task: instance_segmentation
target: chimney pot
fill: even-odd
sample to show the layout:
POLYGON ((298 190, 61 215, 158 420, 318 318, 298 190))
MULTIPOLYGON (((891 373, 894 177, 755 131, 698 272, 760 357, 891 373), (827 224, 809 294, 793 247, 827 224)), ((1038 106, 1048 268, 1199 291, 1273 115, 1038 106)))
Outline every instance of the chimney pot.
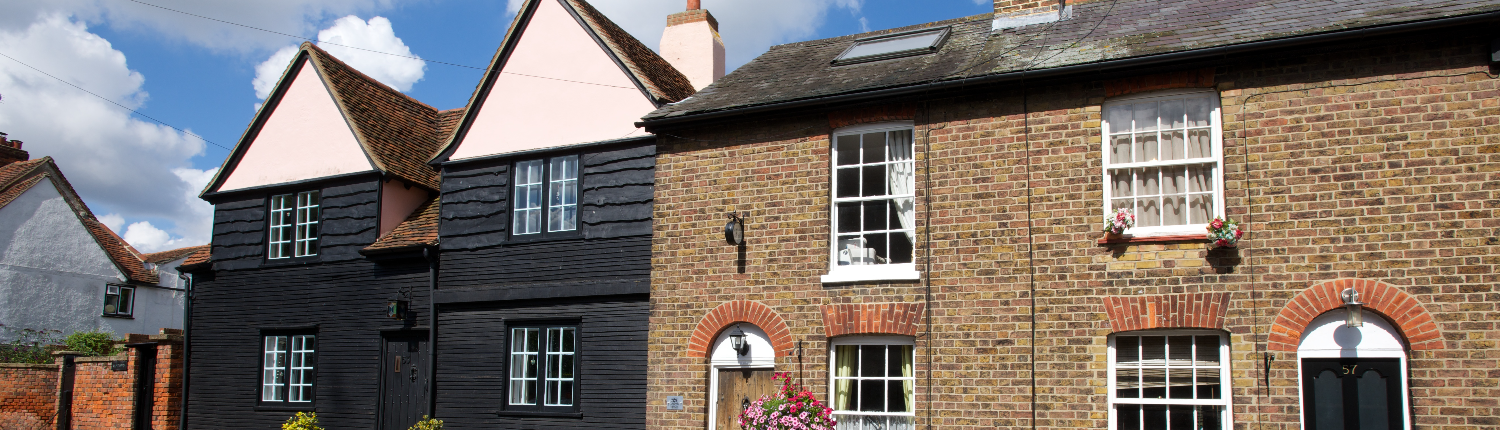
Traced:
POLYGON ((701 0, 687 0, 687 5, 686 10, 696 10, 701 9, 701 0))
POLYGON ((16 149, 22 149, 22 146, 23 142, 19 140, 10 140, 8 145, 16 149))

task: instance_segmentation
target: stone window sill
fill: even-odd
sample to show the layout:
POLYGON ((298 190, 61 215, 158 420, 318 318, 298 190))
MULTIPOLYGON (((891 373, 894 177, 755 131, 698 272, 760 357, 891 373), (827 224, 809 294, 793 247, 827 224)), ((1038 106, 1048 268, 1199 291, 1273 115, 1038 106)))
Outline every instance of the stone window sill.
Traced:
POLYGON ((1150 243, 1177 242, 1209 242, 1205 234, 1173 234, 1167 235, 1135 236, 1127 234, 1112 238, 1107 236, 1103 238, 1098 239, 1097 244, 1106 246, 1111 245, 1127 244, 1150 243))
POLYGON ((821 276, 821 282, 826 284, 833 283, 845 283, 871 281, 915 281, 920 280, 921 274, 916 269, 914 263, 904 264, 871 265, 857 266, 837 266, 831 269, 829 273, 821 276))

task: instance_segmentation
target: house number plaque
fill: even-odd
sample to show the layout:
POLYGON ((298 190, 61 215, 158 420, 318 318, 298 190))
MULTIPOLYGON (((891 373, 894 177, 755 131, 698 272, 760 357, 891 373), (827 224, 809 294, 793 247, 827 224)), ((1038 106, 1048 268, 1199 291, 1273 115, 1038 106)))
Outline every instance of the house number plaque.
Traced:
POLYGON ((668 410, 683 410, 684 406, 683 397, 681 396, 668 396, 665 401, 668 410))

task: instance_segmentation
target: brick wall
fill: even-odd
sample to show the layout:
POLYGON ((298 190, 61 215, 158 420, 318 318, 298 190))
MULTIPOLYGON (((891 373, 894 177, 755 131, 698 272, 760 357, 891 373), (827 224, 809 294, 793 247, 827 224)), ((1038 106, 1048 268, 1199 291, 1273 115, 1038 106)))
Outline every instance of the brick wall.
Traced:
POLYGON ((133 414, 135 402, 135 379, 132 372, 138 364, 135 351, 128 351, 118 355, 109 357, 80 357, 75 360, 76 367, 73 393, 71 421, 74 429, 131 429, 134 422, 133 414), (125 371, 112 370, 111 363, 116 360, 127 360, 129 369, 125 371))
MULTIPOLYGON (((1086 77, 1030 84, 1024 104, 1019 86, 972 90, 960 97, 919 101, 916 117, 918 265, 931 284, 930 303, 924 282, 820 283, 829 263, 829 114, 819 113, 754 118, 697 129, 674 130, 659 141, 654 231, 648 425, 653 428, 704 428, 707 362, 687 346, 707 313, 726 302, 742 300, 763 304, 787 325, 793 343, 804 342, 805 382, 823 399, 828 395, 826 306, 922 303, 932 320, 916 320, 918 424, 944 428, 1107 428, 1108 335, 1122 329, 1220 325, 1230 336, 1232 418, 1236 428, 1297 429, 1300 417, 1296 352, 1272 350, 1269 335, 1279 313, 1306 290, 1340 279, 1382 283, 1407 295, 1432 318, 1439 341, 1410 352, 1410 386, 1417 428, 1485 428, 1500 425, 1500 390, 1496 285, 1500 248, 1500 88, 1485 55, 1488 40, 1460 31, 1238 58, 1131 76, 1086 77), (1099 243, 1103 198, 1100 114, 1109 86, 1164 86, 1158 72, 1200 79, 1209 66, 1222 103, 1226 212, 1245 223, 1250 233, 1237 250, 1208 251, 1204 241, 1099 243), (1172 311, 1146 325, 1114 327, 1106 303, 1158 304, 1172 311), (722 242, 719 232, 728 212, 748 211, 744 252, 722 242), (1264 387, 1262 352, 1275 352, 1269 387, 1264 387), (666 411, 665 396, 685 396, 686 410, 666 411), (1191 301, 1192 309, 1170 308, 1191 301)), ((777 371, 798 370, 796 354, 777 357, 777 371)))
POLYGON ((0 416, 0 428, 26 428, 17 424, 28 422, 50 426, 55 412, 56 390, 58 379, 58 370, 55 365, 45 364, 38 365, 24 364, 0 363, 0 416))

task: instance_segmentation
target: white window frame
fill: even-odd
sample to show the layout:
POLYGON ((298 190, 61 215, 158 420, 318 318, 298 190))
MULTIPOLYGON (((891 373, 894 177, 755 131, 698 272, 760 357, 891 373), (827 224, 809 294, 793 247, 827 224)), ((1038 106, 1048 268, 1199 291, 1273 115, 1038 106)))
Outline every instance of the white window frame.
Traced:
MULTIPOLYGON (((1214 164, 1213 183, 1213 210, 1209 213, 1210 218, 1224 216, 1224 179, 1222 108, 1219 93, 1212 89, 1179 89, 1160 91, 1111 99, 1105 102, 1101 108, 1101 136, 1100 151, 1102 155, 1103 211, 1099 219, 1103 220, 1103 215, 1115 213, 1112 205, 1114 192, 1111 170, 1214 164), (1115 105, 1167 99, 1185 99, 1205 95, 1211 102, 1209 117, 1210 121, 1211 156, 1207 157, 1164 161, 1154 161, 1111 164, 1111 135, 1113 131, 1108 116, 1109 109, 1115 105)), ((1126 236, 1143 237, 1205 234, 1207 221, 1202 223, 1168 226, 1134 227, 1125 231, 1126 236)))
MULTIPOLYGON (((837 417, 841 415, 862 416, 910 417, 911 426, 906 428, 915 428, 916 407, 915 407, 918 384, 916 384, 916 362, 915 357, 916 351, 914 338, 905 336, 863 336, 855 335, 834 338, 829 342, 828 360, 828 392, 827 403, 830 408, 836 408, 836 392, 838 379, 850 379, 857 381, 864 379, 874 379, 890 381, 895 380, 912 380, 914 388, 910 411, 904 412, 870 412, 833 410, 833 414, 837 417), (834 370, 837 362, 837 346, 910 346, 912 354, 913 376, 909 378, 901 377, 866 378, 857 376, 846 378, 838 378, 834 370)), ((843 419, 839 419, 839 429, 852 430, 860 430, 859 427, 847 426, 843 419)), ((897 424, 893 425, 888 421, 889 427, 879 427, 883 428, 898 429, 904 428, 897 424)))
POLYGON ((119 317, 133 317, 133 306, 136 298, 135 287, 120 285, 106 285, 105 300, 104 306, 109 306, 111 296, 115 297, 116 307, 116 311, 110 312, 107 308, 102 311, 103 316, 119 317))
POLYGON ((581 157, 577 155, 564 155, 519 161, 514 164, 514 172, 511 176, 514 183, 511 208, 511 236, 518 238, 534 238, 560 234, 569 235, 577 233, 581 217, 578 208, 581 197, 581 157), (539 171, 535 182, 521 182, 520 177, 523 167, 533 163, 539 171), (520 228, 523 214, 534 214, 537 218, 536 231, 524 231, 520 228), (560 225, 554 223, 552 213, 572 209, 572 216, 563 219, 564 223, 560 225), (565 170, 560 175, 557 169, 559 162, 572 161, 572 172, 565 170), (534 190, 538 195, 538 200, 534 202, 520 198, 523 194, 534 190), (568 201, 564 196, 570 188, 572 192, 572 201, 568 201))
POLYGON ((261 336, 262 352, 260 382, 260 402, 278 404, 309 404, 313 402, 316 373, 316 334, 268 334, 261 336), (274 342, 278 339, 284 339, 280 345, 274 342), (278 370, 280 377, 276 377, 278 370), (309 346, 309 340, 313 345, 309 346))
MULTIPOLYGON (((1229 343, 1229 336, 1225 332, 1213 330, 1145 330, 1110 334, 1108 338, 1107 369, 1107 380, 1109 419, 1109 430, 1119 430, 1117 423, 1119 418, 1118 405, 1182 405, 1189 406, 1204 405, 1221 407, 1221 421, 1223 430, 1234 429, 1231 410, 1233 393, 1231 387, 1230 363, 1232 359, 1229 343), (1118 398, 1118 383, 1116 375, 1119 368, 1117 361, 1117 338, 1123 336, 1206 336, 1213 335, 1219 337, 1219 359, 1220 399, 1178 399, 1118 398)), ((1195 363, 1191 368, 1203 368, 1195 363)), ((1137 368, 1148 368, 1140 364, 1137 368)), ((1165 362, 1162 367, 1167 369, 1165 362)))
POLYGON ((829 213, 829 225, 830 229, 828 239, 829 272, 821 277, 821 282, 826 283, 891 280, 919 280, 921 275, 917 270, 915 262, 918 248, 917 240, 912 240, 912 262, 906 263, 855 265, 839 265, 839 241, 837 205, 842 202, 904 198, 911 199, 913 203, 913 237, 917 229, 915 213, 916 168, 916 135, 913 121, 895 121, 852 126, 839 129, 830 134, 829 147, 829 196, 830 200, 829 213), (863 197, 847 198, 837 198, 838 180, 837 140, 840 136, 879 132, 899 131, 904 130, 911 132, 913 179, 911 188, 913 192, 906 194, 893 194, 872 198, 863 197))
POLYGON ((321 207, 321 189, 301 192, 275 195, 270 197, 269 208, 267 258, 271 260, 317 256, 320 235, 321 207), (282 247, 291 247, 292 255, 287 255, 282 247), (313 230, 319 230, 315 235, 313 230))
POLYGON ((578 355, 581 343, 579 327, 575 324, 552 324, 528 325, 509 326, 510 334, 507 340, 507 382, 506 403, 509 409, 551 411, 576 409, 579 404, 579 373, 581 366, 578 355), (525 333, 529 336, 537 336, 537 351, 516 351, 517 333, 525 333), (534 377, 516 377, 517 364, 528 358, 534 358, 538 366, 534 377), (517 400, 516 385, 531 382, 535 388, 536 397, 532 403, 517 400), (567 345, 572 351, 561 349, 566 344, 560 340, 556 343, 560 350, 553 350, 553 336, 562 336, 563 331, 571 331, 572 343, 567 345), (563 357, 572 357, 572 377, 563 377, 560 371, 563 357), (560 401, 562 383, 571 383, 569 395, 570 402, 566 403, 560 401), (554 390, 552 384, 557 384, 558 388, 554 390))

